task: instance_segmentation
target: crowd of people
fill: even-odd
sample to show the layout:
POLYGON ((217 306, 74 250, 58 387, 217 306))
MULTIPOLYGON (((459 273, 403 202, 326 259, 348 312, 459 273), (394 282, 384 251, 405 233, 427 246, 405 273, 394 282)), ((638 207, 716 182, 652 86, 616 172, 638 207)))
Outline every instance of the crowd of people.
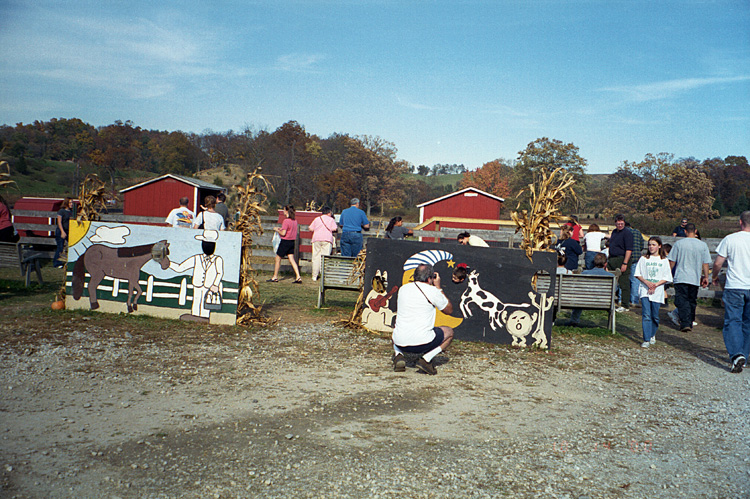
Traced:
MULTIPOLYGON (((656 235, 647 239, 620 214, 614 217, 614 228, 608 235, 596 224, 591 224, 585 232, 574 215, 561 227, 556 247, 558 254, 558 273, 576 273, 617 276, 619 302, 616 309, 618 313, 629 312, 631 306, 641 307, 643 341, 641 346, 647 348, 655 344, 659 323, 660 308, 667 302, 667 287, 674 286, 675 309, 667 315, 681 332, 688 334, 697 323, 695 314, 699 289, 708 287, 710 280, 718 287, 721 268, 727 266, 723 297, 725 308, 723 335, 730 361, 730 372, 741 372, 750 356, 750 211, 744 211, 739 218, 740 230, 724 238, 717 248, 711 277, 711 255, 707 244, 701 240, 696 226, 684 217, 671 235, 677 239, 673 245, 665 244, 656 235)), ((435 310, 452 313, 452 305, 442 292, 439 275, 428 265, 416 269, 414 282, 403 286, 398 294, 398 313, 393 338, 395 371, 403 371, 405 351, 422 354, 416 368, 428 374, 436 374, 432 359, 450 344, 454 332, 449 328, 432 328, 435 310)), ((310 225, 312 249, 312 280, 317 281, 320 277, 322 256, 332 254, 335 247, 335 234, 340 231, 340 249, 343 256, 356 257, 363 248, 363 231, 370 230, 370 223, 357 198, 352 198, 349 208, 342 211, 338 223, 329 207, 324 207, 310 225)), ((170 212, 165 222, 173 227, 225 231, 230 223, 225 193, 206 197, 197 216, 189 207, 189 198, 179 199, 179 206, 170 212)), ((294 254, 299 230, 295 207, 291 204, 283 207, 284 218, 281 225, 273 229, 276 237, 274 271, 268 282, 279 282, 280 261, 287 258, 295 274, 294 284, 303 282, 294 254)), ((52 265, 63 268, 60 258, 68 239, 69 221, 74 216, 72 199, 65 198, 57 214, 55 229, 56 249, 52 265)), ((0 241, 17 242, 18 235, 11 222, 10 206, 0 196, 0 241)), ((403 225, 403 217, 397 216, 390 220, 384 232, 386 239, 402 239, 413 236, 413 231, 403 225)), ((456 237, 459 244, 477 247, 490 247, 485 240, 468 232, 462 232, 456 237)), ((566 325, 579 325, 582 310, 574 309, 566 325)))

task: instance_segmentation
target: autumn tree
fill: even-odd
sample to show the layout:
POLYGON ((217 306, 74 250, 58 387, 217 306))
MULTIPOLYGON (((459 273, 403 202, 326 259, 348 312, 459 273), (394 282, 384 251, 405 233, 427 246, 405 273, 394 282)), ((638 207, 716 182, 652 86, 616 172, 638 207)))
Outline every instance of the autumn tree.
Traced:
POLYGON ((504 159, 500 158, 486 163, 481 167, 474 171, 469 171, 465 172, 459 185, 460 188, 475 187, 489 193, 502 198, 507 197, 510 193, 510 181, 513 174, 513 168, 512 164, 504 159))
POLYGON ((714 158, 704 160, 701 164, 701 168, 712 181, 714 186, 712 194, 715 199, 714 206, 721 214, 731 213, 738 215, 745 210, 750 209, 750 166, 746 157, 742 156, 729 156, 724 159, 714 158))
MULTIPOLYGON (((526 149, 520 151, 515 165, 510 187, 513 194, 517 193, 534 180, 535 176, 544 172, 549 176, 555 169, 560 168, 571 174, 576 182, 574 188, 578 198, 577 203, 583 202, 585 195, 585 186, 587 161, 579 153, 579 148, 572 143, 564 143, 559 140, 544 137, 535 140, 527 145, 526 149)), ((572 200, 563 205, 567 209, 578 209, 572 200)))
POLYGON ((719 214, 712 207, 714 200, 712 195, 713 183, 704 172, 688 161, 674 161, 674 155, 666 153, 647 154, 643 161, 637 163, 624 161, 612 178, 612 187, 609 197, 609 206, 605 211, 609 216, 619 212, 637 215, 648 214, 656 219, 668 219, 679 215, 702 221, 719 214))

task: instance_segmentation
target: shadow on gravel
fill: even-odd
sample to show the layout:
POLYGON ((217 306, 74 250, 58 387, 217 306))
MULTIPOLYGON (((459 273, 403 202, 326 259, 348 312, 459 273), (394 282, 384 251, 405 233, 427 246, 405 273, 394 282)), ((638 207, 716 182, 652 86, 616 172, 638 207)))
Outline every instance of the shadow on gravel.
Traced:
MULTIPOLYGON (((716 328, 720 328, 723 321, 723 313, 719 316, 706 313, 701 313, 700 308, 696 311, 696 320, 700 323, 691 332, 683 333, 676 328, 667 315, 668 311, 663 307, 660 311, 660 323, 657 335, 657 340, 693 356, 711 366, 728 372, 726 355, 721 334, 716 332, 716 328)), ((627 329, 619 332, 632 341, 639 344, 642 342, 642 331, 639 327, 637 330, 627 329)), ((641 312, 638 308, 637 315, 641 317, 641 312)))

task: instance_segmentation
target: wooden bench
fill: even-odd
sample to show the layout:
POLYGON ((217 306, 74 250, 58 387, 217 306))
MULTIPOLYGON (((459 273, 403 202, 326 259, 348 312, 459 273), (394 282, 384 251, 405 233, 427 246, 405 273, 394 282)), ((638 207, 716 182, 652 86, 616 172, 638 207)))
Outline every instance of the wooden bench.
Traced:
POLYGON ((322 255, 319 291, 317 308, 321 308, 325 302, 325 293, 326 289, 332 289, 358 291, 360 290, 358 273, 354 273, 354 266, 355 258, 335 255, 322 255))
MULTIPOLYGON (((555 274, 555 287, 554 292, 556 313, 563 308, 570 309, 607 310, 609 314, 608 327, 614 335, 616 324, 615 304, 617 285, 617 277, 614 273, 610 276, 579 274, 555 274)), ((538 275, 537 289, 543 291, 549 289, 550 275, 538 275)))

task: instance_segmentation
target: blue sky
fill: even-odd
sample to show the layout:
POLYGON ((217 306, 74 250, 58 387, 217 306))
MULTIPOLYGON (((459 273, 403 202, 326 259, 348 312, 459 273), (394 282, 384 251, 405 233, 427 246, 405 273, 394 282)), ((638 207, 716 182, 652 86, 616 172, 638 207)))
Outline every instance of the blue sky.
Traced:
POLYGON ((413 164, 462 163, 472 169, 496 158, 514 159, 528 143, 543 136, 574 143, 589 162, 589 173, 613 172, 623 160, 640 161, 648 153, 670 152, 680 157, 750 156, 750 1, 723 1, 569 1, 565 0, 473 1, 181 1, 1 1, 0 13, 0 124, 77 117, 98 127, 129 119, 142 128, 191 132, 241 130, 248 126, 271 131, 289 120, 297 120, 310 133, 325 137, 333 133, 379 136, 396 144, 400 158, 413 164))

